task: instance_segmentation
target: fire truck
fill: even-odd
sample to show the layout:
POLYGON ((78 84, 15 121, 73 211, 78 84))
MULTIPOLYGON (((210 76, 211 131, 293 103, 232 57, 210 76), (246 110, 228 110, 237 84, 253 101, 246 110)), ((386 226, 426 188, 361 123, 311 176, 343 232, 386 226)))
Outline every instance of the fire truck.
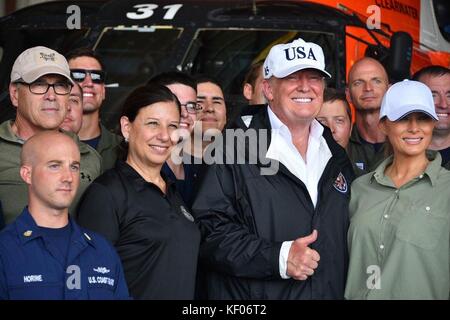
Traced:
POLYGON ((13 62, 22 51, 32 46, 43 45, 54 49, 64 54, 76 47, 87 46, 93 48, 103 59, 107 73, 107 97, 101 111, 102 121, 110 128, 116 127, 121 106, 128 93, 161 71, 178 70, 193 74, 206 74, 220 80, 224 90, 230 117, 237 106, 245 104, 241 92, 243 77, 252 63, 264 59, 272 45, 287 42, 299 37, 320 44, 324 51, 328 71, 332 76, 327 85, 338 88, 345 88, 347 71, 355 61, 364 56, 375 57, 386 67, 391 78, 395 81, 406 78, 422 67, 431 64, 450 66, 450 10, 446 0, 314 0, 278 1, 240 0, 234 1, 208 0, 117 0, 97 1, 55 1, 24 8, 0 19, 0 121, 14 117, 15 110, 10 105, 8 94, 9 77, 13 62))

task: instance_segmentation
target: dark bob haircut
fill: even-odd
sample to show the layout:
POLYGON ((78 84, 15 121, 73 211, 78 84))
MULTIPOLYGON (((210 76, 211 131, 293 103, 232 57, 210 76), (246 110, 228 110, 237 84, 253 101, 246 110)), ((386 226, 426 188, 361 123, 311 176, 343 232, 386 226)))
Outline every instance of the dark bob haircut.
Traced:
POLYGON ((177 106, 178 111, 180 112, 180 103, 177 97, 166 87, 162 85, 158 84, 152 84, 139 87, 132 91, 126 99, 122 111, 121 116, 126 116, 130 122, 133 122, 141 109, 155 103, 162 102, 174 102, 177 106))
MULTIPOLYGON (((124 103, 121 115, 127 117, 130 122, 134 122, 141 109, 153 104, 163 102, 172 102, 176 104, 178 112, 181 116, 181 110, 180 103, 176 96, 165 86, 157 84, 152 84, 139 87, 132 91, 126 99, 124 103)), ((126 141, 122 141, 118 154, 118 158, 125 161, 128 153, 128 144, 126 141)))

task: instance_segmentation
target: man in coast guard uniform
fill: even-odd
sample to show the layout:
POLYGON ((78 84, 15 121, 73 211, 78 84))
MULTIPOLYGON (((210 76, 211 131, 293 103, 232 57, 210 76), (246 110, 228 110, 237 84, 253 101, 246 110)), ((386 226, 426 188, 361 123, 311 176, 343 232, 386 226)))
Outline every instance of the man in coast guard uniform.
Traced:
POLYGON ((28 199, 29 203, 15 221, 6 227, 0 234, 0 299, 127 299, 129 295, 120 260, 113 247, 102 237, 79 226, 69 217, 68 209, 74 198, 80 181, 80 153, 77 145, 69 136, 55 131, 45 131, 35 135, 26 141, 22 149, 20 175, 28 186, 28 199))

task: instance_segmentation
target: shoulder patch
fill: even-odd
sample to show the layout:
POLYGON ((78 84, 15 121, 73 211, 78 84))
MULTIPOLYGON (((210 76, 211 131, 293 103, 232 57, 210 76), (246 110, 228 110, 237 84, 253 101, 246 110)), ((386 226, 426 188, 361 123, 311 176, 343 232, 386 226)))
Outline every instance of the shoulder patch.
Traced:
POLYGON ((342 173, 341 171, 333 184, 334 188, 338 191, 342 193, 347 193, 348 187, 347 181, 342 173))

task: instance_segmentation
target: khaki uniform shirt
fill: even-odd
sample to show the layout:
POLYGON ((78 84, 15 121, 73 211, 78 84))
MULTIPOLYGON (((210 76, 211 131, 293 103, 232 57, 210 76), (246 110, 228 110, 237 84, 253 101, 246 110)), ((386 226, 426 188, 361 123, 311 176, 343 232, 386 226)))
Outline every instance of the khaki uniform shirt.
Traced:
POLYGON ((120 144, 123 140, 122 137, 111 132, 104 126, 100 123, 101 129, 101 134, 99 142, 96 150, 100 155, 102 159, 102 164, 103 172, 107 170, 114 167, 117 159, 120 144))
POLYGON ((390 178, 384 174, 386 168, 392 161, 392 156, 382 162, 376 170, 359 178, 353 182, 351 189, 350 214, 351 221, 348 234, 348 240, 350 259, 345 295, 346 299, 448 299, 450 286, 449 242, 450 224, 450 172, 441 167, 441 158, 438 152, 429 152, 428 156, 431 161, 424 173, 399 188, 395 187, 390 178))
MULTIPOLYGON (((347 148, 347 152, 351 162, 353 166, 355 166, 362 170, 365 173, 375 170, 376 166, 378 165, 386 158, 385 153, 386 145, 384 144, 377 153, 374 148, 369 144, 363 142, 361 137, 357 129, 356 125, 354 125, 349 142, 347 148)), ((359 176, 358 172, 355 173, 359 176)))

